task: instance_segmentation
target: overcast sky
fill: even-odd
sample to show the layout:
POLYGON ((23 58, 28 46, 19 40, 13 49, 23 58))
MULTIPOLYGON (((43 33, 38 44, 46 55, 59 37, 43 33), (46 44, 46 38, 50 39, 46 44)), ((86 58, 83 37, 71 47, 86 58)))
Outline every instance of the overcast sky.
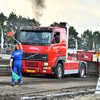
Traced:
MULTIPOLYGON (((39 18, 39 22, 44 26, 48 26, 54 22, 58 22, 59 23, 60 21, 64 21, 68 22, 70 26, 74 26, 74 27, 79 34, 81 34, 86 30, 88 29, 93 31, 99 31, 100 33, 100 0, 44 0, 46 1, 45 4, 46 7, 45 8, 42 12, 44 14, 39 18)), ((3 15, 9 16, 10 13, 13 12, 18 15, 23 15, 21 16, 28 18, 26 17, 35 18, 35 15, 32 9, 31 1, 27 0, 0 0, 0 13, 2 12, 5 14, 3 15)))

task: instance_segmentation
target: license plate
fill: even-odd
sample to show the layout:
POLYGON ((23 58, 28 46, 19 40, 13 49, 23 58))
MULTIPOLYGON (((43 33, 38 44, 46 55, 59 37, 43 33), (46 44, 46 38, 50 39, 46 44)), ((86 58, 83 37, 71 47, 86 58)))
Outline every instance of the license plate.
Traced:
POLYGON ((35 72, 35 70, 27 70, 27 72, 35 72))

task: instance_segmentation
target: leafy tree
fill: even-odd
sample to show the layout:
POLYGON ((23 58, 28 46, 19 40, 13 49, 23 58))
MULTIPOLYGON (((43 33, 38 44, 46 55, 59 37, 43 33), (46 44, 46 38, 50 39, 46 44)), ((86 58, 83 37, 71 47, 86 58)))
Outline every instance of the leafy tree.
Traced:
POLYGON ((0 17, 0 25, 3 29, 4 27, 4 23, 7 19, 7 17, 2 13, 4 12, 1 12, 0 17))
POLYGON ((82 47, 82 42, 83 42, 81 38, 82 37, 77 37, 78 49, 80 49, 81 51, 82 47))
MULTIPOLYGON (((28 18, 24 18, 20 15, 18 16, 12 12, 11 12, 7 20, 6 30, 5 31, 6 33, 12 31, 16 32, 17 33, 17 37, 18 36, 20 32, 20 28, 24 26, 36 26, 36 25, 40 26, 40 23, 33 18, 33 19, 28 18)), ((10 39, 10 42, 13 42, 13 39, 10 39)), ((8 38, 12 38, 10 37, 8 36, 8 38)))
POLYGON ((69 29, 69 39, 68 48, 73 48, 74 50, 75 46, 76 40, 77 39, 78 31, 77 33, 73 26, 70 26, 69 29))
POLYGON ((60 26, 59 23, 55 22, 49 26, 54 27, 59 27, 60 26))
MULTIPOLYGON (((6 34, 8 32, 14 31, 15 33, 18 28, 17 25, 18 20, 17 19, 17 15, 12 12, 12 14, 11 12, 7 20, 6 31, 5 29, 6 34)), ((10 36, 7 36, 8 40, 8 43, 13 43, 13 38, 12 40, 10 36)))
MULTIPOLYGON (((3 30, 3 35, 6 35, 4 33, 5 30, 4 30, 6 26, 5 23, 7 19, 7 17, 2 13, 4 12, 1 12, 0 17, 0 38, 1 36, 1 26, 3 30)), ((1 42, 1 37, 0 40, 1 42)), ((4 37, 5 37, 6 36, 4 36, 4 37)))
POLYGON ((95 31, 94 33, 93 31, 93 38, 94 36, 93 40, 95 43, 96 44, 100 44, 100 35, 99 31, 95 31))
POLYGON ((94 33, 93 31, 93 39, 96 51, 98 51, 99 50, 100 52, 99 47, 100 49, 100 35, 99 31, 95 31, 94 33))
POLYGON ((7 32, 12 31, 13 30, 14 32, 17 28, 18 30, 17 24, 18 20, 17 19, 17 15, 12 12, 11 14, 10 12, 10 14, 7 21, 7 32))
POLYGON ((82 42, 83 49, 88 50, 92 50, 93 46, 93 38, 92 31, 91 30, 88 30, 84 31, 84 32, 81 36, 81 37, 83 41, 83 44, 82 42))

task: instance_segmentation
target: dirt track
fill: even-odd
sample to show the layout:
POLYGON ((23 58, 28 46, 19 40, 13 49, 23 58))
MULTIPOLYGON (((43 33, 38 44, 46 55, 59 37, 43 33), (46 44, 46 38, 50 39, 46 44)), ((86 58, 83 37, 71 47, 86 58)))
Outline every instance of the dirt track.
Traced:
POLYGON ((22 78, 23 84, 19 86, 18 87, 17 82, 16 80, 16 85, 13 87, 10 86, 11 78, 10 76, 1 76, 0 79, 0 98, 3 98, 1 100, 68 100, 74 98, 79 95, 83 96, 85 94, 90 94, 95 92, 95 90, 97 83, 98 78, 95 76, 88 76, 88 74, 86 78, 80 78, 73 76, 66 76, 62 79, 60 79, 60 80, 50 76, 42 75, 30 75, 32 76, 28 77, 23 76, 22 78))
POLYGON ((4 68, 0 68, 0 100, 100 100, 100 96, 98 95, 94 95, 94 94, 96 87, 98 79, 98 77, 94 75, 86 75, 86 77, 84 78, 79 78, 75 76, 66 76, 62 79, 57 79, 53 76, 43 75, 31 75, 30 77, 22 76, 22 78, 23 84, 18 86, 17 82, 16 80, 16 85, 13 87, 10 86, 11 80, 11 73, 10 69, 4 68))
POLYGON ((7 64, 9 65, 10 59, 0 59, 0 64, 8 65, 7 64))

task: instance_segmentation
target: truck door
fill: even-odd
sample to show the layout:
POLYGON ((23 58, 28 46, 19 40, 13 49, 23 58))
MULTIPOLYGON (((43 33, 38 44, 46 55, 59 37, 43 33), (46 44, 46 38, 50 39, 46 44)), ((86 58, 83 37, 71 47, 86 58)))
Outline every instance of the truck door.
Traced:
POLYGON ((54 32, 53 39, 54 39, 54 43, 52 45, 53 49, 52 54, 52 58, 54 58, 62 55, 63 53, 61 48, 60 37, 60 32, 54 32))

